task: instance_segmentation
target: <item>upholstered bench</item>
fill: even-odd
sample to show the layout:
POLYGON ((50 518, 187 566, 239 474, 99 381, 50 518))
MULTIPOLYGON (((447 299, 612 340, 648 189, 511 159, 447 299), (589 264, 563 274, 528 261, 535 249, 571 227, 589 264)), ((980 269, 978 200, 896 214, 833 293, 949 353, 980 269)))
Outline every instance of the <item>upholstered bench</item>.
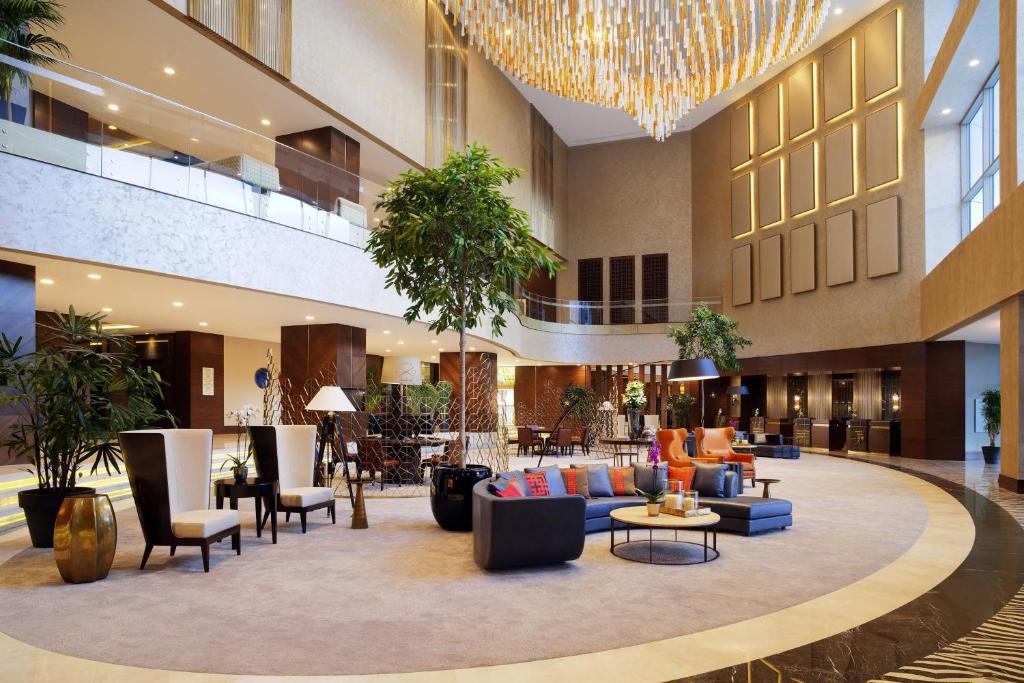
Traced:
POLYGON ((702 497, 699 505, 708 507, 720 516, 719 530, 737 532, 748 536, 752 534, 791 526, 793 522, 791 501, 782 499, 741 496, 735 498, 723 499, 702 497))

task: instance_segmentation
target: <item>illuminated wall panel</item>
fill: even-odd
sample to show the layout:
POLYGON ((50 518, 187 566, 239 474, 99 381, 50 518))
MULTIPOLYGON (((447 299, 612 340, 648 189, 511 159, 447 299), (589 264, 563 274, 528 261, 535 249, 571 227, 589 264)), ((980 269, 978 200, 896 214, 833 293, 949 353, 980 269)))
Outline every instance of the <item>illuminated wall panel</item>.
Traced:
POLYGON ((735 168, 751 160, 751 103, 745 103, 732 111, 731 120, 731 167, 735 168))
POLYGON ((758 168, 757 194, 758 198, 758 225, 762 227, 776 224, 782 220, 782 162, 780 157, 758 168))
POLYGON ((865 172, 865 187, 869 189, 899 179, 900 167, 899 103, 894 103, 868 115, 865 120, 866 167, 865 172))
POLYGON ((759 288, 761 301, 780 297, 782 293, 782 235, 776 235, 761 240, 759 244, 759 288))
POLYGON ((855 278, 854 261, 854 215, 852 210, 829 218, 826 222, 826 285, 831 286, 852 282, 855 278))
POLYGON ((854 167, 855 163, 854 128, 852 124, 836 130, 825 138, 825 202, 830 203, 852 196, 855 192, 854 167))
POLYGON ((813 142, 792 152, 789 156, 789 215, 795 216, 815 209, 817 200, 816 195, 815 169, 816 163, 816 146, 813 142))
POLYGON ((897 87, 899 83, 899 12, 894 10, 870 24, 865 31, 864 52, 864 98, 870 100, 897 87))
POLYGON ((731 212, 732 220, 731 233, 733 237, 748 233, 753 229, 752 206, 752 187, 753 177, 751 173, 746 173, 734 179, 731 185, 731 212))
POLYGON ((814 223, 795 228, 790 233, 790 263, 791 293, 797 293, 811 291, 816 288, 816 227, 814 223))
POLYGON ((867 206, 866 217, 867 249, 867 259, 868 277, 877 277, 899 272, 899 198, 894 196, 867 206))
POLYGON ((763 154, 777 148, 781 143, 781 114, 780 110, 781 96, 781 84, 777 84, 758 95, 756 108, 757 132, 756 142, 758 153, 763 154))
POLYGON ((815 65, 812 61, 797 70, 788 78, 788 88, 787 109, 789 125, 789 138, 794 139, 812 130, 815 126, 815 65))
POLYGON ((826 122, 853 109, 853 54, 854 46, 853 39, 848 39, 825 54, 823 58, 823 105, 824 117, 826 122))
POLYGON ((752 248, 751 244, 745 244, 732 250, 732 300, 733 306, 749 304, 752 300, 752 248))

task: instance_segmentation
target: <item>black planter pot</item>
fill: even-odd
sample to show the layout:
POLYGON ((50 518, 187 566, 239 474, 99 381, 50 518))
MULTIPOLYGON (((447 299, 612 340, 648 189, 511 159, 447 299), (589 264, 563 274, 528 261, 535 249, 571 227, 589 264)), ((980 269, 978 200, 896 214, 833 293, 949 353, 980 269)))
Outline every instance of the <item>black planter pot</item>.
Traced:
POLYGON ((54 526, 59 508, 67 496, 95 493, 95 489, 88 487, 76 487, 67 489, 31 489, 20 491, 18 495, 19 505, 24 511, 28 528, 33 546, 39 548, 53 548, 54 526))
POLYGON ((993 465, 999 463, 1000 455, 1000 446, 983 446, 982 450, 985 464, 993 465))
POLYGON ((472 529, 472 489, 475 484, 492 476, 491 468, 483 465, 468 465, 464 468, 448 465, 440 465, 432 470, 431 485, 431 505, 433 516, 441 528, 451 531, 468 531, 472 529))

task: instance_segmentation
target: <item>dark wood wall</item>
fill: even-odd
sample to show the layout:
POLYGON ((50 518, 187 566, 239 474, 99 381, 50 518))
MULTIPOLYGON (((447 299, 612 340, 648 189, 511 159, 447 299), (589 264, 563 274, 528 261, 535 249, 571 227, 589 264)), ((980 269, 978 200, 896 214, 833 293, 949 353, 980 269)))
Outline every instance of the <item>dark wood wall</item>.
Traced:
MULTIPOLYGON (((21 338, 21 352, 33 352, 36 345, 35 278, 35 268, 30 265, 0 260, 0 331, 12 341, 21 338)), ((0 441, 18 418, 15 406, 6 406, 0 403, 0 441)), ((0 447, 0 464, 9 464, 13 461, 6 448, 0 447)))
MULTIPOLYGON (((557 276, 548 276, 546 272, 537 270, 533 273, 529 280, 522 284, 522 288, 526 291, 544 298, 553 299, 557 298, 557 276)), ((531 299, 528 303, 527 310, 528 317, 538 320, 557 322, 557 309, 555 305, 542 303, 531 299)))
POLYGON ((189 331, 174 332, 173 400, 169 406, 182 428, 207 428, 224 432, 224 339, 222 335, 189 331), (202 368, 212 368, 214 375, 214 391, 212 396, 203 396, 202 368))
POLYGON ((517 424, 523 424, 523 419, 528 419, 544 427, 551 427, 560 416, 562 408, 559 401, 562 391, 566 385, 590 386, 590 372, 588 366, 516 366, 515 371, 514 398, 517 424))
POLYGON ((354 202, 359 202, 360 148, 358 142, 332 127, 325 127, 278 136, 275 163, 279 170, 281 186, 285 192, 306 202, 328 210, 333 208, 336 198, 341 197, 354 202))
POLYGON ((84 111, 36 91, 32 91, 32 117, 33 127, 58 135, 82 141, 86 141, 89 128, 89 118, 88 113, 84 111))
MULTIPOLYGON (((467 410, 472 408, 474 400, 486 399, 488 407, 493 404, 496 408, 497 388, 497 371, 498 363, 496 354, 487 352, 470 352, 465 353, 467 377, 471 384, 467 388, 467 410), (474 386, 472 377, 482 373, 482 386, 474 386)), ((459 352, 442 352, 439 356, 439 379, 450 382, 453 387, 453 406, 457 405, 461 389, 459 352)), ((458 415, 453 409, 453 425, 457 425, 458 415)), ((466 421, 473 419, 472 409, 466 421)), ((474 425, 470 422, 467 429, 474 430, 474 425)))

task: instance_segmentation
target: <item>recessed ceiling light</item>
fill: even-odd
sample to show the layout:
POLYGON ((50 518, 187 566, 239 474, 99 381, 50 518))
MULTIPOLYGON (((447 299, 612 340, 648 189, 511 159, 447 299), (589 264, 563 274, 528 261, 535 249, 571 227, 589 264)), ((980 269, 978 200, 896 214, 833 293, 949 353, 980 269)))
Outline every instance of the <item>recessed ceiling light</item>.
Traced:
POLYGON ((205 321, 200 321, 199 324, 199 326, 203 327, 207 327, 208 325, 209 324, 205 321))
POLYGON ((174 75, 176 70, 172 67, 168 66, 163 68, 163 72, 167 75, 174 75))
POLYGON ((118 105, 114 103, 110 103, 109 105, 108 103, 108 109, 111 111, 115 112, 119 111, 119 107, 118 105))
POLYGON ((385 349, 385 353, 390 353, 392 352, 391 349, 385 349))
POLYGON ((973 59, 968 62, 968 66, 973 67, 971 68, 976 67, 980 65, 980 59, 974 58, 976 59, 973 59))
POLYGON ((391 331, 389 330, 382 330, 383 334, 387 335, 391 334, 391 331))
POLYGON ((105 323, 101 325, 104 331, 112 331, 133 329, 137 329, 138 325, 119 323, 105 323))
POLYGON ((315 316, 311 315, 306 315, 305 318, 305 320, 310 321, 315 320, 315 316))
POLYGON ((194 143, 198 143, 200 141, 199 139, 195 137, 191 137, 190 140, 190 141, 194 143))
POLYGON ((100 310, 104 313, 110 313, 114 310, 112 308, 108 307, 104 307, 100 310))
POLYGON ((838 7, 834 9, 833 14, 837 16, 841 15, 843 13, 843 9, 842 7, 838 7))
POLYGON ((50 278, 42 278, 39 280, 40 284, 47 285, 51 285, 56 284, 54 280, 50 278))
POLYGON ((269 126, 271 125, 271 121, 267 118, 263 118, 260 122, 262 126, 269 126))
POLYGON ((469 347, 470 352, 471 351, 475 351, 476 349, 476 347, 469 347))
POLYGON ((950 110, 952 109, 947 107, 947 108, 942 109, 941 112, 942 115, 946 115, 950 114, 952 110, 950 110))
POLYGON ((432 339, 430 343, 435 344, 439 343, 438 342, 435 338, 433 341, 432 339))
POLYGON ((439 347, 438 352, 444 352, 444 349, 439 347))
POLYGON ((403 345, 404 343, 404 341, 400 340, 397 342, 399 345, 403 345))
POLYGON ((108 130, 114 131, 118 130, 118 127, 116 125, 110 124, 107 126, 108 130))
POLYGON ((431 355, 430 358, 432 360, 434 360, 436 357, 437 356, 431 355))
POLYGON ((87 278, 91 280, 98 280, 103 279, 101 275, 97 273, 89 273, 88 275, 87 273, 87 278))
POLYGON ((173 303, 172 301, 172 306, 179 308, 184 306, 183 302, 178 301, 174 301, 173 303))

